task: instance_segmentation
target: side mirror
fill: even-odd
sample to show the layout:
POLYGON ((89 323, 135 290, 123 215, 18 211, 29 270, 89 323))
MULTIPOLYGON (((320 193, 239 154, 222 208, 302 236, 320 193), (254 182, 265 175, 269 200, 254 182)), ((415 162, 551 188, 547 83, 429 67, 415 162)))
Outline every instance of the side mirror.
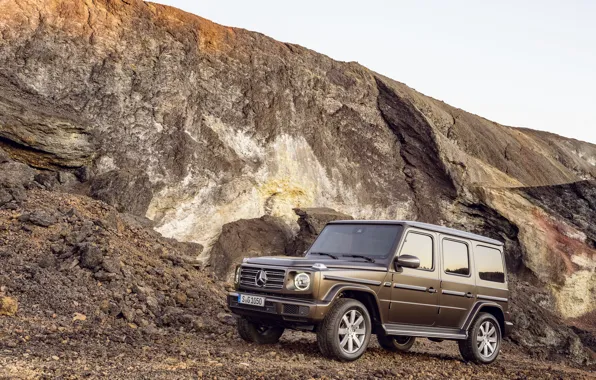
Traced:
POLYGON ((396 269, 399 267, 416 268, 420 267, 420 261, 418 257, 411 255, 404 254, 397 257, 396 258, 394 262, 396 269))

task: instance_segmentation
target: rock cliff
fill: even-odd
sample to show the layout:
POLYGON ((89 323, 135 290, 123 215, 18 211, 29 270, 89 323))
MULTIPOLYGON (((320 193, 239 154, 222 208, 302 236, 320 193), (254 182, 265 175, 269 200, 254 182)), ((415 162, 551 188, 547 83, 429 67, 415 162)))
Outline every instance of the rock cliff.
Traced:
MULTIPOLYGON (((415 219, 479 232, 507 242, 507 263, 512 279, 549 292, 544 305, 565 320, 591 314, 596 308, 593 289, 596 285, 596 246, 594 233, 596 161, 596 145, 545 133, 500 125, 421 94, 402 84, 354 63, 339 62, 297 45, 279 42, 257 33, 223 26, 169 7, 135 0, 8 0, 0 2, 0 146, 13 161, 7 171, 29 176, 47 174, 66 191, 93 196, 125 212, 149 218, 163 236, 204 245, 203 260, 211 254, 224 225, 240 219, 281 218, 292 225, 296 218, 292 208, 329 207, 358 218, 415 219)), ((9 184, 9 174, 0 192, 0 204, 15 205, 23 190, 20 183, 9 184)))

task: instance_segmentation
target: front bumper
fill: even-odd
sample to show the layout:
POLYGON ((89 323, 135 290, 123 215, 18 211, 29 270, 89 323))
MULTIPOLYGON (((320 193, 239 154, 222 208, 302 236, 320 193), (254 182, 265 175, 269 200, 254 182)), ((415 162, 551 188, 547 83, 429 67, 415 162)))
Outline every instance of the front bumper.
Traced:
POLYGON ((285 297, 281 297, 243 292, 229 292, 227 299, 227 303, 231 311, 235 314, 248 317, 292 323, 315 323, 321 320, 330 304, 328 303, 320 303, 313 300, 308 300, 285 297), (266 299, 264 307, 241 304, 238 303, 238 298, 240 293, 262 296, 266 299))

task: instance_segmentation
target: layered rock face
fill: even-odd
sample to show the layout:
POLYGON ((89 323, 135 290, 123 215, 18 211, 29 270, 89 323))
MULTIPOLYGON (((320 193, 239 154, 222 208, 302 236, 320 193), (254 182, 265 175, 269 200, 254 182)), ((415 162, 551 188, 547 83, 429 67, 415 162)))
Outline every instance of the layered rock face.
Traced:
MULTIPOLYGON (((563 318, 578 317, 594 311, 595 253, 593 218, 595 212, 596 146, 542 132, 503 126, 435 100, 355 63, 342 63, 296 45, 278 42, 260 34, 222 26, 175 9, 138 0, 123 1, 9 0, 0 2, 0 145, 16 163, 10 163, 12 170, 27 174, 31 167, 51 173, 64 189, 97 197, 122 211, 148 217, 162 235, 204 245, 203 258, 216 254, 217 241, 223 226, 236 220, 275 217, 294 225, 294 208, 329 207, 358 218, 415 219, 479 232, 506 241, 508 269, 514 278, 548 290, 556 313, 563 318)), ((14 205, 21 191, 18 179, 0 188, 0 202, 14 205)))

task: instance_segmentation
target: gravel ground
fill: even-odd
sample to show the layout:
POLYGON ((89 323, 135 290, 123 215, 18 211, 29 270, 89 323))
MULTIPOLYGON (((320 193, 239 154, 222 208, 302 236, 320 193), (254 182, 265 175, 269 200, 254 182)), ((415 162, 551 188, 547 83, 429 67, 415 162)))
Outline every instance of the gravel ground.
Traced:
POLYGON ((304 379, 317 378, 321 379, 432 378, 486 379, 491 377, 517 379, 575 379, 596 378, 595 374, 587 368, 583 369, 534 360, 517 352, 513 345, 505 344, 502 355, 497 362, 487 367, 464 363, 459 357, 456 344, 452 342, 433 343, 426 340, 418 340, 409 354, 397 354, 386 352, 374 342, 364 356, 356 362, 342 363, 321 358, 313 334, 294 332, 286 332, 278 344, 270 346, 261 346, 245 343, 230 329, 220 334, 203 335, 173 331, 165 332, 139 345, 112 341, 103 336, 87 336, 83 339, 76 339, 78 335, 69 329, 56 333, 61 343, 28 343, 25 328, 19 333, 21 340, 16 347, 3 349, 0 355, 0 376, 8 378, 92 378, 133 379, 151 378, 188 379, 204 378, 215 379, 271 379, 275 378, 304 379))
POLYGON ((8 308, 0 311, 0 378, 77 378, 146 379, 165 378, 271 379, 456 378, 530 378, 551 379, 594 378, 594 368, 578 367, 532 358, 513 343, 504 343, 502 357, 489 367, 463 363, 454 342, 433 343, 427 340, 419 340, 408 355, 389 353, 380 348, 374 338, 368 352, 357 362, 345 363, 324 359, 319 354, 314 334, 287 331, 277 345, 259 346, 242 342, 235 330, 235 321, 225 307, 225 284, 217 281, 207 272, 196 269, 181 252, 196 249, 164 238, 102 203, 84 197, 32 189, 18 206, 0 211, 0 295, 18 302, 18 311, 8 308))

